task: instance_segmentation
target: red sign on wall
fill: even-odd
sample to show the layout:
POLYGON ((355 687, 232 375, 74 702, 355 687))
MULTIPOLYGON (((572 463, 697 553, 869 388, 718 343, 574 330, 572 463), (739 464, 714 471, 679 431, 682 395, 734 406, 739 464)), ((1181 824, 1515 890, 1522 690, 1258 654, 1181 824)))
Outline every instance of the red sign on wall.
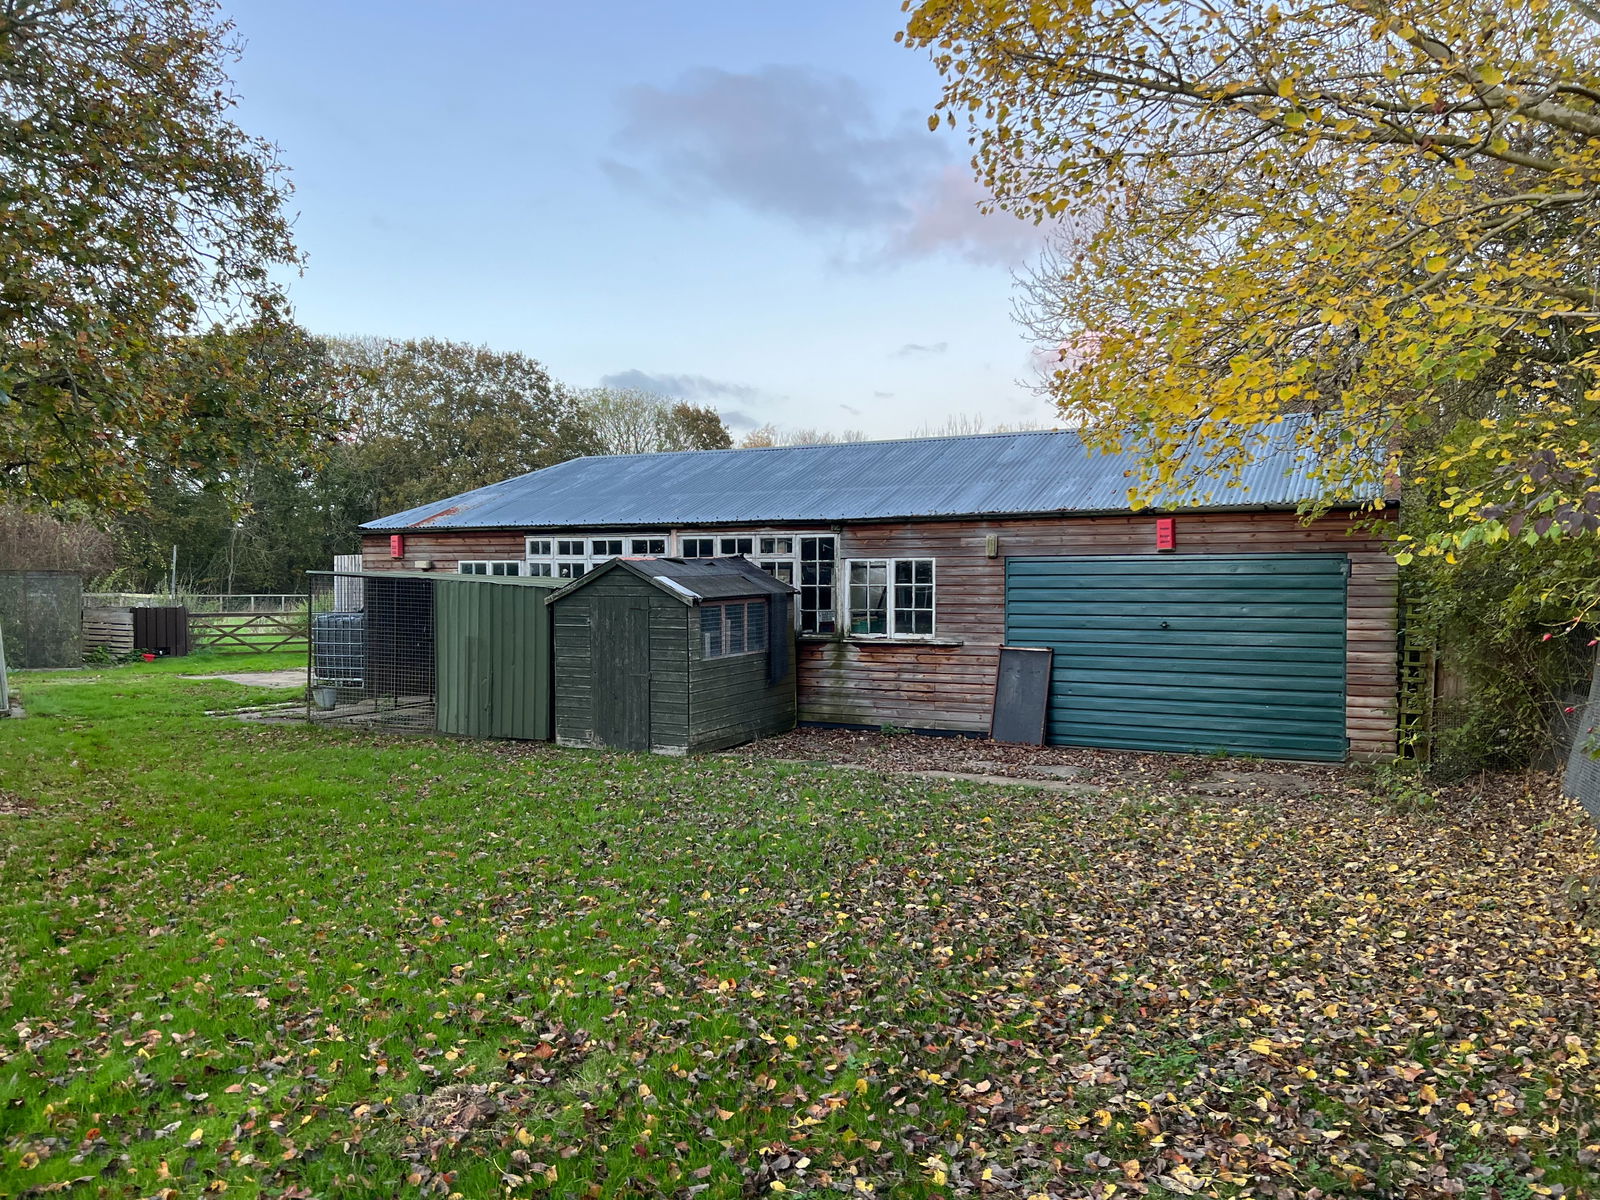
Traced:
POLYGON ((1156 550, 1161 551, 1171 551, 1175 549, 1174 518, 1169 517, 1157 518, 1156 527, 1156 550))
POLYGON ((391 534, 389 541, 391 558, 398 559, 404 557, 404 535, 400 534, 391 534))

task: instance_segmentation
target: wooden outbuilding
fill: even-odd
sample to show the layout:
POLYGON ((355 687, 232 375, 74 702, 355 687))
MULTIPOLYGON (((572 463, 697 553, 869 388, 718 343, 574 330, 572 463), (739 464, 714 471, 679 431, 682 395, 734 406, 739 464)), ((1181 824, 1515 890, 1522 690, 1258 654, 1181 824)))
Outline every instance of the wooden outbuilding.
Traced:
POLYGON ((796 722, 796 685, 793 667, 794 630, 790 602, 794 589, 741 557, 722 559, 614 558, 554 594, 547 600, 554 614, 556 740, 561 744, 681 754, 718 750, 793 728, 796 722))
MULTIPOLYGON (((737 555, 794 589, 799 723, 988 735, 1002 645, 1051 651, 1044 733, 1049 744, 1337 761, 1394 755, 1397 687, 1397 570, 1382 527, 1398 510, 1376 481, 1330 496, 1316 420, 1299 414, 1275 424, 1231 430, 1236 456, 1197 443, 1190 456, 1198 482, 1148 497, 1149 508, 1130 509, 1129 487, 1148 463, 1138 446, 1102 454, 1068 431, 583 458, 367 523, 363 560, 369 571, 407 569, 574 580, 630 555, 706 561, 737 555)), ((592 725, 577 725, 575 740, 600 738, 592 725)))

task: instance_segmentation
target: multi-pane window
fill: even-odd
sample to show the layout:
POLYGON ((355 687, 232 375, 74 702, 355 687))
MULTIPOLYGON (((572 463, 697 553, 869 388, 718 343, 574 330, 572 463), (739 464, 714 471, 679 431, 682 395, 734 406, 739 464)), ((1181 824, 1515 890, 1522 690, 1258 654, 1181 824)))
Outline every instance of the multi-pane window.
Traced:
POLYGON ((767 648, 768 610, 766 600, 752 600, 708 603, 701 605, 700 614, 703 658, 711 659, 750 653, 764 652, 767 648))
POLYGON ((857 635, 885 635, 889 632, 887 597, 888 562, 884 560, 853 560, 849 562, 848 589, 849 633, 857 635))
POLYGON ((758 562, 759 566, 780 581, 792 586, 794 581, 794 563, 790 560, 773 560, 763 559, 758 562))
POLYGON ((894 630, 899 635, 922 636, 932 635, 934 627, 934 559, 899 559, 894 561, 894 582, 892 610, 894 630))
POLYGON ((594 567, 610 559, 621 557, 626 553, 635 556, 665 555, 668 542, 664 536, 609 534, 591 537, 526 537, 526 575, 578 579, 594 567))
POLYGON ((679 554, 686 558, 712 557, 713 552, 726 556, 741 555, 750 557, 764 570, 786 584, 798 587, 797 622, 802 633, 835 633, 837 538, 830 534, 805 535, 792 533, 679 537, 679 554))
POLYGON ((935 600, 934 559, 862 559, 848 562, 847 608, 850 634, 861 636, 906 637, 929 636, 934 632, 935 600))
POLYGON ((494 576, 518 576, 522 574, 523 563, 516 560, 463 560, 458 563, 458 573, 469 575, 494 576))
POLYGON ((837 630, 837 539, 833 534, 749 533, 679 535, 675 546, 665 535, 628 534, 624 532, 585 537, 542 535, 527 537, 525 575, 576 579, 608 559, 623 556, 664 556, 670 552, 686 559, 745 556, 782 582, 798 588, 795 608, 797 623, 801 632, 831 634, 837 630))
POLYGON ((836 629, 835 573, 836 563, 836 539, 830 535, 804 535, 794 539, 798 542, 799 594, 800 631, 814 633, 833 633, 836 629))

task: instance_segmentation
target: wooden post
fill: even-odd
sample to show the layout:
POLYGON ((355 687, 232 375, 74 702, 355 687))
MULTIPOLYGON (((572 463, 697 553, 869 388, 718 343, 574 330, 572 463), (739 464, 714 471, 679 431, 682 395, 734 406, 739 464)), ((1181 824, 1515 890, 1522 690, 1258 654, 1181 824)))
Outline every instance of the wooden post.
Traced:
POLYGON ((0 717, 7 717, 10 713, 10 705, 8 681, 4 642, 3 629, 0 629, 0 717))

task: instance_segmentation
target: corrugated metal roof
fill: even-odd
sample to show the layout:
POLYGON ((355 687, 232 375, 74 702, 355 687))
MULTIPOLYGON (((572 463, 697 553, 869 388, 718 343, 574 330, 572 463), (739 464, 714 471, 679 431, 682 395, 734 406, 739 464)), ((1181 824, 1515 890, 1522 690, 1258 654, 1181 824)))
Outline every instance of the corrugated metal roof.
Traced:
MULTIPOLYGON (((363 529, 394 530, 420 527, 470 529, 639 528, 770 524, 777 525, 916 518, 1128 511, 1128 488, 1138 480, 1139 458, 1135 452, 1095 453, 1075 432, 1063 431, 581 458, 369 522, 363 529)), ((1277 424, 1250 427, 1241 434, 1252 453, 1239 476, 1207 480, 1206 488, 1156 497, 1154 508, 1292 507, 1322 492, 1312 477, 1314 452, 1296 443, 1305 419, 1292 416, 1277 424)))
POLYGON ((791 594, 794 589, 742 557, 695 559, 648 557, 612 559, 567 585, 547 599, 552 602, 593 582, 611 570, 624 568, 687 602, 791 594))

